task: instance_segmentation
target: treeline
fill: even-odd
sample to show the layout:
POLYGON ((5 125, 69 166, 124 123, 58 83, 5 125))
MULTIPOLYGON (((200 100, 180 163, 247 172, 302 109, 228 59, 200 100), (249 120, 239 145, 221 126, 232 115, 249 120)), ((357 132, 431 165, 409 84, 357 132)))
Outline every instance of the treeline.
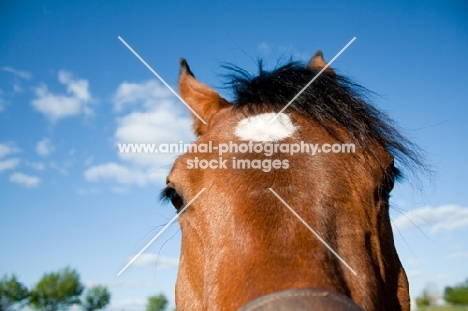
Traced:
MULTIPOLYGON (((0 280, 0 311, 12 311, 19 310, 27 306, 33 309, 41 311, 51 311, 66 310, 74 305, 79 305, 85 311, 94 311, 103 309, 110 304, 111 295, 106 286, 98 285, 87 288, 80 282, 80 277, 76 270, 65 268, 55 272, 45 273, 39 281, 39 282, 29 289, 17 279, 15 275, 7 276, 3 276, 0 280)), ((165 311, 169 302, 163 293, 155 296, 148 297, 148 301, 146 307, 146 311, 165 311)))
MULTIPOLYGON (((468 306, 468 278, 466 281, 455 285, 456 286, 448 286, 444 288, 443 298, 446 304, 454 306, 468 306)), ((438 299, 440 296, 435 289, 428 285, 423 291, 421 295, 416 298, 416 304, 419 309, 424 309, 427 307, 436 306, 438 299)))
POLYGON ((85 291, 85 286, 81 283, 79 275, 76 270, 66 268, 55 272, 45 273, 36 285, 29 289, 23 284, 13 275, 9 277, 5 275, 0 281, 0 311, 10 311, 22 309, 23 307, 28 306, 33 309, 44 311, 57 311, 66 309, 73 305, 80 305, 84 311, 93 311, 102 309, 107 306, 110 302, 111 295, 105 286, 98 285, 90 287, 85 291))

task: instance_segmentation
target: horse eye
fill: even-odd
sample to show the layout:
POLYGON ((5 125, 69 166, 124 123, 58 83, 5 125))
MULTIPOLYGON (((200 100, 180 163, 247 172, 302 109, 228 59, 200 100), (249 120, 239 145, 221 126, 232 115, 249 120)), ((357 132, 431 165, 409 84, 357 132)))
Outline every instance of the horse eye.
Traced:
POLYGON ((163 200, 170 200, 172 204, 178 212, 183 206, 184 204, 184 201, 182 197, 172 186, 169 185, 162 191, 161 196, 163 200))

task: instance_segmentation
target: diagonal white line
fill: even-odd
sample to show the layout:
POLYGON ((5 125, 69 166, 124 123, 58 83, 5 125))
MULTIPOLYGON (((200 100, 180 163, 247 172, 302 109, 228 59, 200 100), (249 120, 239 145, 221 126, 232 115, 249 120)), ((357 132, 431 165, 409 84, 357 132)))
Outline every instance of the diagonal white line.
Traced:
POLYGON ((268 124, 271 124, 278 116, 280 114, 286 109, 304 92, 321 74, 339 57, 353 42, 356 38, 357 37, 353 37, 331 60, 328 64, 321 69, 308 84, 297 93, 293 99, 289 101, 289 103, 284 106, 272 119, 268 124))
POLYGON ((139 54, 132 49, 125 41, 124 39, 119 36, 118 35, 118 39, 136 56, 153 74, 171 91, 183 104, 185 104, 190 111, 205 124, 207 124, 205 120, 198 115, 173 89, 166 83, 164 79, 157 74, 139 55, 139 54))
POLYGON ((204 188, 191 200, 190 200, 186 206, 180 210, 180 212, 171 219, 156 235, 156 236, 151 239, 134 257, 126 264, 124 268, 123 267, 117 275, 118 276, 120 276, 137 258, 155 241, 172 223, 189 207, 192 203, 206 188, 204 188))
POLYGON ((356 271, 349 266, 349 264, 341 257, 335 252, 333 248, 332 248, 320 237, 318 233, 314 230, 296 213, 272 188, 268 188, 286 207, 304 224, 317 238, 323 244, 344 264, 354 275, 357 275, 356 271))

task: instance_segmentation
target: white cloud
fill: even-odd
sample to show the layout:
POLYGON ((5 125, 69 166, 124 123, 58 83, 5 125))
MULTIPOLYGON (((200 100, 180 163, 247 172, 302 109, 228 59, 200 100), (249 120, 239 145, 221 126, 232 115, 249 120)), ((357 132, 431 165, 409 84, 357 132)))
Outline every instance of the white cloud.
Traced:
POLYGON ((13 90, 18 93, 23 91, 23 89, 19 83, 14 83, 13 86, 13 90))
POLYGON ((13 88, 14 92, 18 93, 23 91, 23 87, 21 85, 21 80, 27 80, 31 79, 32 75, 29 72, 21 70, 17 70, 11 67, 6 66, 1 68, 0 69, 1 70, 7 72, 12 73, 14 77, 13 88))
POLYGON ((39 177, 23 174, 24 173, 15 172, 17 173, 12 174, 9 179, 10 181, 26 187, 29 188, 37 187, 39 185, 41 181, 39 177))
MULTIPOLYGON (((193 139, 191 132, 191 128, 192 120, 187 117, 182 117, 169 110, 164 108, 157 109, 159 110, 148 112, 133 112, 123 117, 118 120, 118 127, 115 133, 115 139, 116 143, 151 143, 157 145, 163 143, 178 143, 182 141, 189 144, 193 139)), ((120 158, 133 164, 158 168, 162 166, 171 165, 178 154, 172 153, 160 153, 156 154, 148 153, 119 153, 120 158)))
POLYGON ((91 187, 93 188, 81 188, 81 187, 76 189, 77 193, 81 195, 86 195, 99 194, 100 192, 97 188, 91 187))
POLYGON ((157 282, 145 281, 121 280, 120 280, 114 280, 110 281, 105 281, 101 282, 91 281, 85 281, 84 283, 86 287, 90 287, 98 285, 103 285, 109 287, 114 287, 135 288, 154 288, 157 286, 157 282))
POLYGON ((51 141, 47 138, 44 138, 44 139, 36 143, 36 152, 41 156, 46 156, 53 152, 54 148, 51 141))
POLYGON ((257 50, 263 55, 265 56, 270 54, 272 50, 272 48, 268 43, 264 42, 262 42, 257 46, 257 50))
POLYGON ((67 94, 56 94, 49 92, 47 86, 43 84, 35 88, 36 98, 31 103, 35 109, 45 115, 50 121, 56 121, 62 118, 78 115, 82 113, 88 115, 92 113, 92 110, 88 107, 88 103, 92 101, 92 97, 88 89, 88 81, 83 79, 74 79, 70 73, 66 71, 59 71, 58 76, 58 81, 62 84, 66 85, 67 94))
POLYGON ((61 166, 56 163, 53 161, 49 163, 50 168, 51 168, 58 171, 60 174, 64 175, 68 175, 68 167, 69 169, 72 165, 72 162, 66 162, 61 166))
POLYGON ((424 263, 421 260, 413 258, 411 258, 407 261, 407 265, 410 266, 420 266, 424 263))
POLYGON ((150 80, 140 83, 130 83, 124 82, 118 86, 116 93, 114 95, 114 111, 121 112, 126 107, 134 107, 143 104, 144 109, 151 109, 160 106, 164 100, 166 100, 172 96, 174 96, 167 88, 156 80, 150 80))
POLYGON ((11 143, 3 143, 5 144, 0 143, 0 158, 2 158, 6 156, 20 152, 20 150, 11 143))
MULTIPOLYGON (((133 111, 125 114, 117 119, 117 127, 114 134, 114 141, 118 152, 117 143, 149 143, 157 145, 163 143, 177 143, 181 142, 189 143, 194 139, 191 129, 192 121, 188 114, 183 114, 185 108, 164 85, 155 80, 151 80, 140 83, 121 83, 114 94, 114 109, 119 112, 131 107, 133 111)), ((123 164, 111 163, 93 166, 85 171, 85 177, 88 181, 97 182, 106 180, 129 185, 134 184, 144 187, 149 181, 165 180, 159 176, 155 176, 154 170, 162 167, 168 170, 178 154, 170 153, 147 154, 143 153, 118 153, 119 158, 127 163, 123 164)), ((121 192, 122 188, 112 188, 113 191, 121 192)))
POLYGON ((30 167, 36 170, 44 170, 45 168, 44 164, 40 162, 29 162, 29 160, 26 164, 30 167))
POLYGON ((449 259, 460 259, 467 258, 468 260, 468 252, 464 251, 465 252, 461 251, 463 252, 455 252, 451 253, 446 256, 449 259))
POLYGON ((5 66, 0 69, 3 71, 9 72, 15 75, 16 77, 27 80, 31 79, 32 75, 29 72, 21 70, 17 70, 11 67, 5 66))
POLYGON ((159 256, 159 258, 157 254, 142 254, 134 261, 134 265, 147 266, 155 267, 161 269, 173 268, 177 268, 179 264, 179 259, 177 258, 173 258, 169 257, 159 256))
POLYGON ((2 112, 5 108, 5 107, 8 103, 5 99, 1 98, 4 96, 4 92, 0 89, 0 112, 2 112))
POLYGON ((443 230, 450 231, 464 227, 468 227, 468 208, 455 205, 445 205, 438 207, 429 207, 431 206, 424 207, 411 211, 407 212, 400 216, 393 222, 395 227, 397 227, 399 231, 403 231, 413 229, 424 225, 429 226, 429 231, 433 234, 443 230))
POLYGON ((93 156, 89 156, 89 158, 88 156, 84 163, 85 166, 90 166, 93 162, 94 158, 93 156))
POLYGON ((71 73, 66 71, 59 71, 58 76, 58 78, 59 82, 67 86, 67 91, 82 100, 86 100, 86 101, 91 99, 91 95, 88 90, 88 81, 83 79, 79 80, 74 80, 71 73))
POLYGON ((18 158, 10 158, 12 159, 2 160, 0 162, 0 172, 4 171, 5 170, 12 169, 16 168, 20 161, 18 158))
MULTIPOLYGON (((145 305, 147 304, 147 299, 143 298, 124 298, 122 299, 112 299, 110 304, 108 308, 114 310, 141 310, 145 309, 145 305)), ((150 287, 154 289, 156 289, 154 285, 150 287)))
POLYGON ((408 277, 411 278, 415 278, 423 275, 424 273, 424 271, 420 270, 411 270, 407 272, 408 277))
POLYGON ((144 186, 149 180, 149 175, 137 169, 131 169, 116 163, 107 163, 100 165, 94 166, 86 170, 84 174, 85 179, 91 182, 96 182, 114 180, 121 184, 136 184, 140 186, 144 186))
MULTIPOLYGON (((139 110, 127 114, 117 120, 117 128, 115 132, 114 137, 116 143, 152 143, 156 144, 167 143, 178 143, 181 141, 188 143, 192 141, 194 137, 191 130, 192 121, 188 114, 183 114, 185 107, 165 86, 155 80, 152 80, 140 83, 122 83, 118 88, 114 96, 114 107, 117 111, 121 111, 125 106, 131 106, 139 110)), ((151 167, 160 167, 172 164, 177 154, 168 154, 118 153, 121 159, 140 166, 151 167)))
POLYGON ((128 193, 129 189, 128 187, 124 186, 115 186, 111 188, 111 191, 117 194, 124 194, 128 193))
POLYGON ((10 155, 20 152, 20 148, 19 150, 13 143, 0 143, 0 172, 5 171, 3 170, 13 169, 17 167, 20 162, 20 158, 16 158, 2 159, 10 155))

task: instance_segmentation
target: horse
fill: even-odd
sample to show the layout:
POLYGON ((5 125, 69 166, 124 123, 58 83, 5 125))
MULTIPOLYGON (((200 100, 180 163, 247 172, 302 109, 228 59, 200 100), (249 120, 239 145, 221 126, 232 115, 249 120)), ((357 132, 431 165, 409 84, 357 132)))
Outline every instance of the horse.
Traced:
POLYGON ((292 60, 272 70, 265 70, 260 62, 258 75, 253 75, 238 67, 227 65, 234 99, 227 101, 218 92, 197 80, 185 59, 180 60, 179 92, 193 119, 193 131, 197 138, 191 149, 176 158, 161 194, 162 198, 171 201, 178 213, 182 235, 180 261, 175 290, 177 310, 313 310, 410 310, 409 284, 395 247, 389 213, 389 198, 395 182, 401 174, 395 163, 409 166, 420 163, 419 155, 410 141, 401 134, 392 119, 369 103, 366 89, 336 72, 324 60, 322 52, 318 50, 307 64, 292 60), (311 149, 298 151, 298 147, 308 146, 319 146, 313 154, 311 149), (342 146, 355 146, 344 153, 342 146), (314 78, 313 84, 303 89, 314 78))

